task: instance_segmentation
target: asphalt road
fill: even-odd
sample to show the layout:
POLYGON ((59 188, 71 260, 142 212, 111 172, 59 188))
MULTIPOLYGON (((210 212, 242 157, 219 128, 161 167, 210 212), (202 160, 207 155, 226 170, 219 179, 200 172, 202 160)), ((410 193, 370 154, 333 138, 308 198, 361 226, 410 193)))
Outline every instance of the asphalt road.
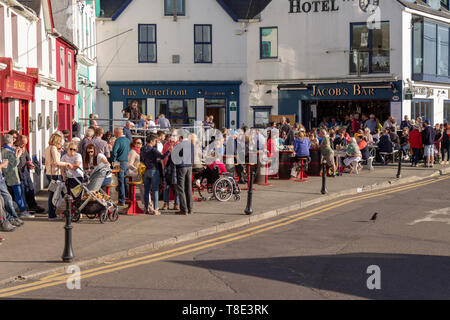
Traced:
POLYGON ((304 299, 450 299, 450 201, 449 197, 450 177, 445 176, 414 185, 367 194, 360 194, 318 208, 291 213, 290 217, 283 220, 272 220, 235 231, 209 237, 158 252, 152 252, 136 258, 95 266, 81 271, 80 289, 68 289, 65 278, 56 277, 39 282, 14 284, 14 288, 1 288, 0 294, 7 298, 44 299, 265 299, 299 300, 304 299), (380 288, 368 289, 368 277, 371 285, 379 284, 380 288), (367 273, 369 267, 379 269, 379 273, 367 273), (375 212, 379 212, 375 223, 369 220, 375 212))

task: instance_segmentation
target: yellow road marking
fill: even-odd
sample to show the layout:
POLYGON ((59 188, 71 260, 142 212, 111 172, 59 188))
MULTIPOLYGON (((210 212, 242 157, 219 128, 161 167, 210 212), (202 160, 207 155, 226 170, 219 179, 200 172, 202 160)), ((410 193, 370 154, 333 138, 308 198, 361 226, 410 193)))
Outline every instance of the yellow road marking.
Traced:
MULTIPOLYGON (((245 238, 280 227, 291 224, 297 221, 302 220, 314 215, 328 211, 362 199, 367 199, 398 192, 433 183, 448 179, 449 177, 442 177, 434 179, 397 187, 390 189, 369 194, 356 196, 331 203, 312 209, 257 226, 246 229, 241 231, 207 240, 149 255, 120 262, 110 265, 90 269, 82 272, 81 280, 83 279, 134 267, 141 265, 163 260, 173 257, 202 250, 211 247, 245 238)), ((0 290, 0 297, 6 297, 57 285, 64 284, 71 274, 60 273, 48 276, 30 284, 26 284, 0 290)))

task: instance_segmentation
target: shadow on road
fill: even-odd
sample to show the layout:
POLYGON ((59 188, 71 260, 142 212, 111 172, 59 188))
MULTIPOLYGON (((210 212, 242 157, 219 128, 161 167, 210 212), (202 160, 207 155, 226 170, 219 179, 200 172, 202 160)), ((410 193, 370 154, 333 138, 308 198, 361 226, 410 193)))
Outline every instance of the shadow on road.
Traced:
MULTIPOLYGON (((312 256, 300 256, 248 259, 179 261, 173 261, 176 263, 231 273, 285 282, 301 286, 309 287, 370 299, 450 299, 450 257, 442 256, 398 254, 356 253, 347 254, 312 256), (378 265, 381 270, 381 290, 368 290, 367 285, 367 280, 373 273, 367 274, 367 268, 372 265, 378 265)), ((274 293, 273 299, 277 298, 274 293)))

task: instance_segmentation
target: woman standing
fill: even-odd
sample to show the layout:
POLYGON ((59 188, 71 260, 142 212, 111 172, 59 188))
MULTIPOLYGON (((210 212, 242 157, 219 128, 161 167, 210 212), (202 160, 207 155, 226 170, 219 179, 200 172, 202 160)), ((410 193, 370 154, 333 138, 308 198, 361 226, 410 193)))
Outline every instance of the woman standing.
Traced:
MULTIPOLYGON (((131 151, 128 155, 128 174, 134 182, 141 181, 142 177, 138 175, 137 171, 140 164, 140 157, 141 149, 143 146, 143 141, 139 138, 133 138, 132 142, 130 143, 130 147, 131 151)), ((141 203, 145 206, 144 199, 144 185, 140 183, 139 187, 141 203)), ((149 203, 150 208, 153 210, 153 206, 150 198, 149 203)))
MULTIPOLYGON (((169 151, 169 156, 164 159, 165 163, 164 170, 164 192, 163 196, 164 204, 162 210, 169 210, 170 194, 170 190, 172 190, 174 195, 174 205, 173 210, 180 210, 179 205, 179 198, 176 189, 177 180, 176 177, 176 169, 175 165, 172 160, 171 153, 169 151)), ((163 154, 172 148, 174 148, 177 143, 177 139, 175 134, 172 134, 169 138, 168 142, 165 143, 163 149, 163 154)))
MULTIPOLYGON (((50 181, 54 180, 57 181, 62 181, 61 168, 68 167, 69 163, 61 162, 61 156, 60 151, 62 147, 62 137, 57 134, 52 134, 49 141, 49 146, 45 150, 45 166, 47 179, 50 181)), ((48 206, 48 216, 49 220, 61 220, 61 218, 56 216, 56 208, 53 204, 52 200, 55 192, 49 191, 48 206)))
POLYGON ((23 149, 24 151, 22 155, 19 159, 19 163, 18 168, 19 172, 19 176, 21 180, 22 191, 24 195, 29 210, 37 213, 41 213, 45 212, 45 209, 39 206, 36 201, 35 196, 34 182, 31 179, 31 174, 30 170, 34 169, 34 166, 27 150, 26 151, 26 146, 28 143, 28 136, 19 135, 15 143, 15 146, 23 149))
POLYGON ((14 199, 18 206, 20 211, 19 218, 34 218, 34 215, 30 214, 27 210, 27 206, 24 195, 22 191, 21 183, 18 171, 19 160, 24 152, 24 147, 17 147, 15 150, 13 146, 14 139, 12 135, 7 134, 3 136, 2 141, 3 146, 2 151, 2 160, 8 160, 8 166, 2 169, 5 180, 7 185, 13 189, 14 199))
POLYGON ((83 181, 83 171, 81 170, 82 164, 82 158, 81 154, 77 153, 77 144, 74 142, 69 142, 67 146, 67 153, 60 160, 68 163, 67 167, 63 169, 66 178, 68 183, 69 188, 74 188, 81 183, 77 181, 83 181))

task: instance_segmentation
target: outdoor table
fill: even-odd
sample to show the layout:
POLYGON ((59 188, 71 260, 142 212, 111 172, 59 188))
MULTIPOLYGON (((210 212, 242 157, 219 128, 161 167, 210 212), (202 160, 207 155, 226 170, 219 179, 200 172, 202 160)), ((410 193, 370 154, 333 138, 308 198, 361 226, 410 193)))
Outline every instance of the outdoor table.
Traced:
POLYGON ((341 173, 340 169, 341 167, 341 158, 345 158, 346 154, 346 151, 344 150, 334 150, 334 156, 336 157, 337 171, 340 175, 341 173))

